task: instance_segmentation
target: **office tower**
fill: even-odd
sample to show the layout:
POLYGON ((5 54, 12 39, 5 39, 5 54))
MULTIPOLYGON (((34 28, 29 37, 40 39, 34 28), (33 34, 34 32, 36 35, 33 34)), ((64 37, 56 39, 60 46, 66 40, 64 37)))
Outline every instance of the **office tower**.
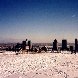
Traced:
POLYGON ((62 50, 67 50, 67 40, 63 39, 65 40, 62 40, 62 50))
POLYGON ((75 51, 78 51, 78 42, 76 38, 75 41, 75 51))
POLYGON ((30 52, 31 46, 31 41, 30 40, 28 42, 29 50, 30 52))
POLYGON ((26 48, 26 41, 22 41, 22 49, 25 50, 26 48))
POLYGON ((26 40, 26 49, 27 47, 27 38, 26 40))
POLYGON ((57 40, 55 39, 53 43, 53 50, 57 50, 57 40))
POLYGON ((27 44, 27 38, 26 40, 26 46, 27 44))

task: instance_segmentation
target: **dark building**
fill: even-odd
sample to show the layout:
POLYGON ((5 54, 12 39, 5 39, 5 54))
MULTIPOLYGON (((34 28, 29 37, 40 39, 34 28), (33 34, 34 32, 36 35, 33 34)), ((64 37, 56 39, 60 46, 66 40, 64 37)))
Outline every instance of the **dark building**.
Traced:
POLYGON ((78 40, 76 38, 75 41, 75 51, 78 51, 78 40))
POLYGON ((46 53, 47 49, 44 45, 41 49, 41 51, 45 51, 46 53))
POLYGON ((57 40, 55 39, 53 43, 53 50, 57 51, 58 50, 57 47, 57 40))
POLYGON ((22 49, 25 50, 26 48, 26 41, 22 41, 22 49))
POLYGON ((31 41, 30 40, 28 42, 29 50, 30 52, 31 46, 31 41))
POLYGON ((65 40, 62 40, 62 50, 67 50, 67 40, 63 39, 65 40))
POLYGON ((26 40, 26 46, 27 44, 27 38, 26 40))
POLYGON ((17 43, 15 47, 15 51, 18 51, 18 53, 21 49, 21 44, 19 43, 17 43))

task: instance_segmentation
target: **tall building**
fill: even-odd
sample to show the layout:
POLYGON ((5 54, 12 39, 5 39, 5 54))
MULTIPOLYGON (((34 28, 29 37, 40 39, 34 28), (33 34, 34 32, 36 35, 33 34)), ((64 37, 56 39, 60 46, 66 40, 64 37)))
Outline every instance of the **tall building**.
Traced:
POLYGON ((67 40, 63 39, 62 42, 62 50, 67 50, 67 40))
POLYGON ((28 44, 29 48, 29 52, 32 46, 31 45, 31 41, 29 39, 28 44))
POLYGON ((78 51, 78 40, 76 38, 75 41, 75 51, 78 51))
POLYGON ((27 44, 27 38, 26 40, 26 46, 27 44))
POLYGON ((27 38, 26 40, 26 48, 27 46, 27 38))
POLYGON ((22 49, 25 50, 26 48, 26 41, 22 41, 22 49))
POLYGON ((53 43, 53 50, 57 50, 57 40, 55 39, 53 43))

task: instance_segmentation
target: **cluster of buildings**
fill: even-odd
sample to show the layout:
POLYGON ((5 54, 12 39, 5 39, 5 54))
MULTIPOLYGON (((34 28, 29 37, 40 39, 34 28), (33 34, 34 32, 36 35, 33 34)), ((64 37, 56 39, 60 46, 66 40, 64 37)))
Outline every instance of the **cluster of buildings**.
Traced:
POLYGON ((71 51, 71 53, 75 52, 74 53, 78 52, 78 39, 75 39, 75 41, 74 45, 68 45, 67 40, 65 39, 63 39, 61 44, 59 47, 59 44, 57 40, 55 39, 51 45, 50 47, 45 45, 44 46, 40 45, 34 44, 31 43, 31 40, 26 39, 25 41, 22 41, 22 43, 18 43, 13 46, 10 46, 5 49, 8 51, 16 51, 14 52, 18 51, 19 53, 20 50, 24 51, 28 51, 26 52, 30 51, 33 52, 31 51, 36 52, 41 52, 43 49, 46 53, 46 51, 49 51, 49 48, 51 52, 58 51, 56 52, 65 51, 71 51))
POLYGON ((23 50, 30 51, 32 47, 32 45, 31 40, 27 40, 27 38, 24 42, 23 40, 22 43, 18 43, 13 47, 13 51, 18 51, 23 50))
POLYGON ((75 41, 75 45, 71 46, 70 44, 69 47, 66 39, 61 40, 63 41, 62 42, 60 49, 58 47, 58 43, 56 39, 55 39, 53 43, 53 46, 52 51, 56 51, 61 50, 59 51, 63 50, 62 51, 66 50, 67 51, 71 51, 73 54, 73 52, 77 52, 78 50, 78 40, 76 38, 75 41))

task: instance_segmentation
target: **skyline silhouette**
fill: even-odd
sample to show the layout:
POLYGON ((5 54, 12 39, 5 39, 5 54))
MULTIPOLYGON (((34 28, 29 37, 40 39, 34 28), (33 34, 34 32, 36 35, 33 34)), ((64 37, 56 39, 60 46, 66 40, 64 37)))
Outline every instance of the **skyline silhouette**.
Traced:
POLYGON ((37 44, 33 45, 35 44, 32 44, 31 40, 26 39, 25 41, 22 41, 22 43, 18 43, 14 46, 15 45, 11 46, 13 45, 8 46, 7 44, 7 47, 3 48, 2 46, 1 50, 11 51, 15 51, 15 52, 17 56, 20 51, 21 51, 25 53, 25 52, 29 53, 27 52, 32 52, 32 53, 36 52, 37 53, 41 53, 43 51, 48 52, 49 50, 52 54, 53 53, 56 51, 57 53, 61 53, 61 51, 67 51, 72 53, 70 54, 75 53, 75 55, 77 51, 78 53, 78 39, 75 39, 74 45, 68 44, 67 40, 65 39, 63 39, 61 45, 59 45, 57 39, 55 39, 51 45, 46 44, 48 45, 42 45, 42 46, 37 44))

